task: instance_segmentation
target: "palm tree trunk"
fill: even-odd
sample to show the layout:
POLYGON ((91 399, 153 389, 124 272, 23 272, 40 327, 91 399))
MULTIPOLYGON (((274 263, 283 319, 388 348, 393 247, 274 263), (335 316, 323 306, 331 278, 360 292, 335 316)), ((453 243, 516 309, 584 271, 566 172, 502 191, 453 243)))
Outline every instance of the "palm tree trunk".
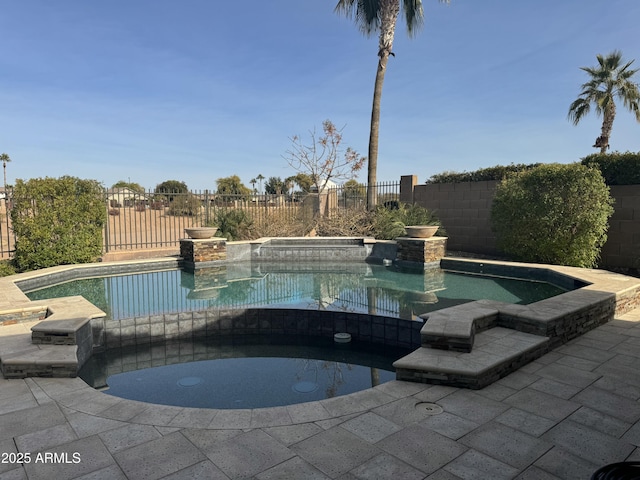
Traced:
POLYGON ((367 207, 369 211, 375 209, 377 202, 377 190, 376 186, 377 180, 377 165, 379 137, 380 110, 382 91, 389 53, 381 51, 376 76, 374 90, 371 119, 368 158, 368 172, 367 207))
POLYGON ((380 24, 379 51, 378 53, 379 59, 375 82, 373 100, 370 131, 368 158, 368 178, 367 201, 367 208, 371 210, 375 209, 377 202, 377 168, 380 114, 382 91, 388 59, 392 51, 395 29, 398 15, 400 11, 400 4, 399 0, 380 0, 380 24))
POLYGON ((601 153, 606 153, 606 151, 609 147, 609 141, 616 112, 616 108, 614 103, 612 100, 605 109, 603 116, 603 121, 601 131, 600 143, 601 153))

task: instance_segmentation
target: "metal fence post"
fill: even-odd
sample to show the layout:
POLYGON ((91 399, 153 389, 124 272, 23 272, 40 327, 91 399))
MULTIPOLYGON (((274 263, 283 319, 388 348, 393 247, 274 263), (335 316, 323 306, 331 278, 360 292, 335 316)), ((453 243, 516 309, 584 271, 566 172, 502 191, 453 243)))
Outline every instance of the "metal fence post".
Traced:
POLYGON ((104 233, 104 244, 103 246, 105 254, 109 252, 109 236, 110 232, 109 228, 110 216, 110 207, 108 195, 108 190, 105 188, 104 195, 106 207, 106 219, 104 233))

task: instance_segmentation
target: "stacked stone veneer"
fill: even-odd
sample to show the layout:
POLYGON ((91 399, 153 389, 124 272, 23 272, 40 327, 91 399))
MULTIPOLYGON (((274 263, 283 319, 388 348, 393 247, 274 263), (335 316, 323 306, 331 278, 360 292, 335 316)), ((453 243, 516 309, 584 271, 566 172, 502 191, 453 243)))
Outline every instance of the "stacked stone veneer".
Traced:
POLYGON ((401 237, 396 239, 397 245, 397 260, 404 262, 427 263, 439 262, 446 254, 447 237, 433 237, 424 239, 407 237, 401 237))
POLYGON ((317 336, 333 338, 334 333, 345 332, 352 334, 352 341, 368 342, 400 347, 414 348, 420 345, 420 332, 423 322, 366 314, 312 310, 253 308, 237 310, 210 310, 146 316, 117 321, 103 320, 103 326, 105 334, 105 347, 109 349, 141 344, 148 344, 173 340, 191 340, 223 336, 248 335, 254 334, 267 335, 317 336))
POLYGON ((21 308, 12 310, 12 311, 0 313, 0 327, 4 326, 13 325, 19 323, 31 322, 33 321, 42 320, 46 317, 47 311, 46 305, 33 308, 21 308))
POLYGON ((95 340, 91 322, 104 318, 104 313, 81 296, 51 299, 45 319, 31 327, 31 343, 27 348, 6 352, 1 352, 0 363, 2 374, 5 378, 45 377, 75 377, 80 368, 92 354, 95 340))
POLYGON ((640 299, 640 281, 600 271, 585 271, 584 278, 590 278, 597 283, 589 284, 584 280, 572 277, 571 273, 580 275, 580 269, 567 267, 537 268, 531 265, 503 264, 496 262, 458 262, 446 259, 442 261, 442 268, 466 267, 459 270, 495 274, 509 274, 516 277, 528 276, 577 289, 528 305, 517 305, 485 300, 481 300, 444 309, 421 316, 427 321, 421 331, 422 347, 394 363, 398 379, 427 383, 436 383, 473 388, 482 388, 553 349, 613 319, 616 314, 622 314, 636 307, 640 299), (608 282, 628 286, 614 292, 608 282))
POLYGON ((227 250, 226 239, 222 238, 217 238, 213 239, 180 239, 180 255, 187 266, 194 267, 198 264, 202 263, 226 260, 227 256, 227 250))
POLYGON ((605 292, 589 287, 586 282, 547 268, 490 262, 474 262, 445 259, 440 266, 447 270, 525 278, 552 283, 571 291, 528 305, 510 304, 487 300, 480 300, 466 305, 471 306, 476 305, 480 308, 492 308, 499 311, 495 325, 551 338, 550 348, 554 348, 575 338, 613 319, 615 315, 624 314, 640 305, 640 289, 637 285, 617 293, 605 292))
POLYGON ((483 388, 513 372, 528 363, 540 357, 549 351, 548 338, 502 328, 497 326, 489 331, 478 334, 476 341, 478 345, 474 351, 467 353, 451 351, 438 351, 425 348, 419 349, 394 363, 397 379, 421 383, 437 384, 476 389, 483 388))

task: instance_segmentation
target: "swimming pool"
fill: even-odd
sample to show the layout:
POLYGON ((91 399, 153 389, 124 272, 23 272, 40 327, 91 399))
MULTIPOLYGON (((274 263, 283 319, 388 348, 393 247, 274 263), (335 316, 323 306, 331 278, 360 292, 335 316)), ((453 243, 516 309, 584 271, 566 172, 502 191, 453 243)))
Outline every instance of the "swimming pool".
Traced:
MULTIPOLYGON (((249 336, 267 337, 281 335, 291 338, 313 337, 319 339, 332 338, 336 332, 346 332, 352 336, 354 346, 372 345, 376 348, 414 350, 421 345, 420 331, 424 323, 420 315, 431 311, 480 299, 489 299, 508 304, 529 304, 563 293, 575 286, 572 280, 560 287, 545 281, 548 274, 520 273, 538 280, 505 277, 502 271, 482 272, 489 266, 479 265, 480 271, 467 274, 435 268, 412 270, 362 262, 331 263, 267 262, 226 262, 191 272, 175 268, 148 272, 86 278, 32 290, 27 295, 32 299, 81 295, 107 313, 107 317, 91 320, 94 356, 104 350, 108 363, 122 363, 117 353, 128 347, 144 350, 148 345, 171 344, 172 348, 185 342, 195 344, 216 339, 249 336)), ((220 370, 217 366, 199 364, 202 358, 190 357, 186 367, 163 367, 163 371, 142 372, 152 366, 142 355, 134 373, 120 384, 130 386, 140 383, 137 378, 166 378, 164 386, 142 388, 138 400, 170 403, 187 391, 193 392, 216 381, 189 372, 220 370), (154 395, 152 401, 145 397, 150 391, 171 392, 177 388, 179 392, 167 393, 165 401, 154 395)), ((239 379, 251 377, 248 373, 222 375, 227 384, 254 384, 239 379)), ((255 362, 241 359, 232 369, 255 367, 255 362)), ((273 371, 291 370, 284 365, 292 359, 285 356, 273 371)), ((167 365, 184 362, 168 357, 162 361, 167 365)), ((310 401, 296 391, 297 402, 310 401)), ((347 371, 358 363, 349 363, 340 370, 347 371)), ((355 381, 362 388, 370 388, 370 384, 355 381)), ((273 384, 288 385, 286 379, 273 384)), ((254 391, 256 400, 265 397, 254 391)), ((391 362, 405 355, 399 353, 391 362)))
POLYGON ((546 282, 496 276, 472 275, 446 271, 439 268, 417 271, 364 263, 325 264, 311 263, 262 263, 239 262, 189 272, 181 269, 81 279, 26 292, 31 300, 81 295, 105 312, 108 319, 119 320, 143 316, 215 309, 288 308, 366 313, 411 320, 422 314, 439 309, 480 299, 487 299, 516 304, 528 304, 563 293, 567 290, 546 282))

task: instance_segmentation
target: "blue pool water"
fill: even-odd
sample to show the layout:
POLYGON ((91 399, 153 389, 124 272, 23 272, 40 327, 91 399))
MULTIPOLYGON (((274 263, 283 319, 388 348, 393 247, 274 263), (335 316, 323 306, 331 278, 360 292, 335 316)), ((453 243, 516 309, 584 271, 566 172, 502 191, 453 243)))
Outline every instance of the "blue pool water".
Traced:
POLYGON ((480 276, 447 272, 437 268, 423 272, 403 271, 390 267, 360 263, 332 265, 311 263, 282 265, 240 263, 199 270, 194 273, 181 270, 172 270, 77 280, 28 292, 27 296, 33 300, 74 295, 81 295, 107 313, 108 318, 115 320, 139 316, 216 308, 283 307, 335 310, 363 313, 373 313, 410 320, 423 313, 479 299, 489 299, 509 303, 528 304, 565 292, 562 288, 548 283, 509 278, 480 276))

